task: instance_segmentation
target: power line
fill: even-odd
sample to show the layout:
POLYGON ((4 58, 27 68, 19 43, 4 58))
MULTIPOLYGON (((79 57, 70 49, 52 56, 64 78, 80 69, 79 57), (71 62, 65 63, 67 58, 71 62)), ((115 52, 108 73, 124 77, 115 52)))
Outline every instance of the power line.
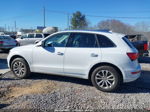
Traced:
POLYGON ((60 11, 52 10, 47 9, 46 11, 48 12, 61 14, 65 14, 66 15, 71 13, 69 13, 64 11, 60 11))
POLYGON ((62 11, 50 10, 47 9, 46 11, 52 13, 62 14, 67 16, 67 28, 70 29, 70 17, 71 13, 66 12, 62 11))
MULTIPOLYGON (((99 18, 109 18, 114 19, 112 18, 118 19, 116 18, 121 19, 150 19, 150 17, 143 17, 141 16, 137 17, 133 17, 129 16, 131 17, 123 16, 104 16, 100 15, 102 16, 98 15, 93 15, 85 14, 85 16, 99 18)), ((49 12, 54 13, 58 13, 66 15, 68 14, 72 14, 74 13, 70 13, 62 11, 58 11, 54 10, 56 11, 52 10, 46 10, 49 12)))
POLYGON ((150 19, 150 17, 132 17, 118 16, 105 16, 91 15, 84 15, 86 16, 100 18, 111 18, 112 20, 112 18, 125 19, 150 19))

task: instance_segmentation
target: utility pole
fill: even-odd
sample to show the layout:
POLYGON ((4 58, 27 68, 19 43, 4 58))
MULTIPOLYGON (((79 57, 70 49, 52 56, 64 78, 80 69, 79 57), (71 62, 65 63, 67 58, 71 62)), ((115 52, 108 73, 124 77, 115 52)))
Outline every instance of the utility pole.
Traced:
POLYGON ((70 28, 70 14, 68 12, 67 16, 68 20, 67 21, 67 26, 69 30, 70 28))
POLYGON ((7 27, 5 23, 4 30, 5 28, 5 33, 7 31, 7 27))
POLYGON ((14 21, 14 25, 15 31, 15 33, 17 29, 16 26, 16 21, 14 21))
POLYGON ((8 25, 8 32, 10 32, 10 27, 8 25))
POLYGON ((43 22, 45 28, 45 5, 43 8, 43 22))

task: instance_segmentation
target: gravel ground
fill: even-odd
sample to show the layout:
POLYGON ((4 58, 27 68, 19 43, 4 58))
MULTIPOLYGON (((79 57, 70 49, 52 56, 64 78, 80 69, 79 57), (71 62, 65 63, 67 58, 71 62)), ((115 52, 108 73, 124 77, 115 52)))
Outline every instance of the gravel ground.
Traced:
MULTIPOLYGON (((41 74, 31 74, 31 76, 29 79, 19 80, 15 79, 11 72, 6 73, 4 77, 0 79, 0 108, 5 109, 31 109, 48 110, 52 109, 59 110, 80 110, 109 109, 150 109, 150 73, 149 64, 142 64, 143 69, 142 74, 142 75, 137 81, 130 83, 124 84, 120 87, 118 91, 114 93, 107 93, 99 91, 94 87, 92 85, 90 81, 81 79, 65 77, 49 75, 41 74)), ((0 56, 2 56, 1 53, 0 56)))

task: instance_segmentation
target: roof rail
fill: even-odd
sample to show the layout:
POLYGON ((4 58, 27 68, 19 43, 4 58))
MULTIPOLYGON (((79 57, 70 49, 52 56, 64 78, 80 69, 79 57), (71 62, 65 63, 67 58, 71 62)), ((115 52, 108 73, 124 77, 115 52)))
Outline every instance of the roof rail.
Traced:
POLYGON ((100 30, 101 29, 91 30, 85 30, 79 29, 76 29, 72 30, 63 30, 66 31, 92 31, 101 32, 112 33, 112 31, 108 29, 104 29, 100 30))

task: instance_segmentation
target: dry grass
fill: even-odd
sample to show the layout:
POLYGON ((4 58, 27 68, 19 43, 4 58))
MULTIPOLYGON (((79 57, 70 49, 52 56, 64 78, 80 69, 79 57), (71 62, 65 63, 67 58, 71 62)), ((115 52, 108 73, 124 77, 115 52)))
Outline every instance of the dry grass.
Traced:
POLYGON ((10 88, 10 91, 8 95, 6 95, 10 98, 16 98, 23 95, 32 94, 37 94, 46 93, 50 92, 56 88, 56 84, 54 82, 48 81, 40 81, 36 83, 33 83, 32 85, 25 87, 14 87, 10 88))

